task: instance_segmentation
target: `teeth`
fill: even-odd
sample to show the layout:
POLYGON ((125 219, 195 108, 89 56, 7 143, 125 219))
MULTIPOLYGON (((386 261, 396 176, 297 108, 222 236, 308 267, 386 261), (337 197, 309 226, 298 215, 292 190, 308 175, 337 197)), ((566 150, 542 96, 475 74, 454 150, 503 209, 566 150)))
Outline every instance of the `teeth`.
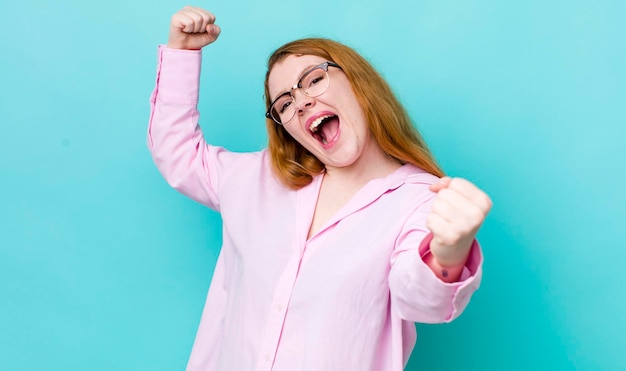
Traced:
POLYGON ((326 119, 333 116, 334 115, 326 115, 324 116, 318 117, 317 119, 312 122, 309 128, 310 131, 314 133, 315 132, 318 130, 318 126, 326 119))

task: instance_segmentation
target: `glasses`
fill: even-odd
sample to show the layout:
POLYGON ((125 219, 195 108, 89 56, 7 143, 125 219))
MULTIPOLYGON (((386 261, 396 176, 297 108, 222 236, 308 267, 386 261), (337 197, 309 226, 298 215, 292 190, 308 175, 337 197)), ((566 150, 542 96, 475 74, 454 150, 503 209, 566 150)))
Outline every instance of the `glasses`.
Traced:
POLYGON ((279 96, 271 103, 269 108, 265 115, 266 117, 271 119, 278 124, 282 125, 287 123, 294 117, 296 112, 295 103, 295 98, 292 92, 296 89, 300 89, 307 97, 316 97, 324 93, 328 87, 330 81, 328 73, 328 66, 341 69, 340 65, 327 61, 306 71, 299 80, 297 84, 292 87, 289 91, 284 93, 279 96))

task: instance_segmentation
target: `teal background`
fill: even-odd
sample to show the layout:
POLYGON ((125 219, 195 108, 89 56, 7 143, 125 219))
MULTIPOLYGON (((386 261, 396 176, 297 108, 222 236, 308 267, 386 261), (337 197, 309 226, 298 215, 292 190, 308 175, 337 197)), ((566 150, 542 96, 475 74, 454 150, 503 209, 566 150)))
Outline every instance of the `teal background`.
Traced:
MULTIPOLYGON (((420 333, 408 370, 626 370, 626 291, 624 287, 626 223, 625 169, 626 151, 626 1, 401 1, 353 0, 339 1, 247 0, 197 3, 215 13, 223 31, 221 39, 204 52, 201 100, 202 124, 211 141, 234 150, 257 150, 264 146, 262 83, 267 55, 282 43, 303 36, 327 36, 354 46, 383 73, 404 103, 447 172, 473 180, 492 196, 495 206, 479 235, 486 256, 483 285, 464 314, 451 325, 417 325, 420 333)), ((156 45, 166 41, 170 16, 185 3, 141 1, 1 1, 0 15, 0 370, 181 370, 186 365, 221 241, 219 216, 169 189, 153 165, 144 142, 156 64, 156 45)))

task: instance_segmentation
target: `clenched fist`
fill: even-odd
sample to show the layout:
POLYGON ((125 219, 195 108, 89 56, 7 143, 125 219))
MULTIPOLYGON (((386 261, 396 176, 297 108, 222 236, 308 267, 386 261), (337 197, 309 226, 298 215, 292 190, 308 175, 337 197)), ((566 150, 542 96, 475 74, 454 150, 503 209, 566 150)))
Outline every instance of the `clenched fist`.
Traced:
POLYGON ((203 9, 196 7, 186 6, 172 16, 169 37, 167 47, 175 49, 184 49, 197 50, 215 41, 221 32, 220 27, 215 24, 215 16, 211 13, 203 9))
POLYGON ((430 190, 438 194, 433 203, 431 212, 427 219, 427 226, 433 234, 433 238, 430 244, 431 253, 439 265, 446 267, 451 267, 464 264, 476 235, 492 206, 492 201, 487 195, 473 184, 465 179, 444 177, 437 183, 430 186, 430 190))

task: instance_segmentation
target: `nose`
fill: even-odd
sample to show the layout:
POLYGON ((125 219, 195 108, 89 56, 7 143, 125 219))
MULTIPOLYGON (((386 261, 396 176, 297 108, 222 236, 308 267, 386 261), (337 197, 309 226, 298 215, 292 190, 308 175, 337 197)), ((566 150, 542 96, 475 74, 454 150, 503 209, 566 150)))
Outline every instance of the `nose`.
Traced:
POLYGON ((299 89, 295 89, 293 93, 294 101, 295 99, 295 104, 296 112, 300 115, 310 108, 315 105, 315 99, 306 95, 299 89))

